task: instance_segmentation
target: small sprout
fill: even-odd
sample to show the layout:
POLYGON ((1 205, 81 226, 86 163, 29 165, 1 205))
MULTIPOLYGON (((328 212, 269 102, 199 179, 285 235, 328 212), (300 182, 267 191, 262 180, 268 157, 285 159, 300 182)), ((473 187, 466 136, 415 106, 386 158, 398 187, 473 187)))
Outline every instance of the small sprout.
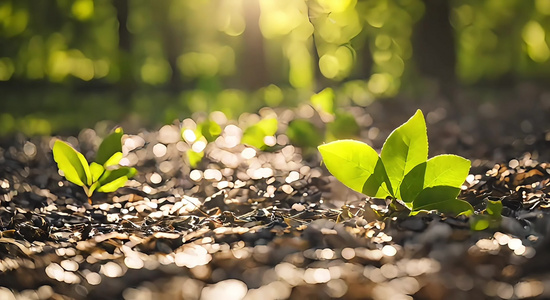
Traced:
POLYGON ((468 174, 471 165, 469 160, 455 155, 441 155, 428 159, 428 145, 426 125, 422 112, 418 110, 413 117, 392 132, 385 142, 380 155, 373 148, 366 144, 355 140, 341 140, 322 145, 318 147, 327 168, 335 177, 350 188, 369 196, 381 198, 389 197, 395 200, 400 200, 410 211, 410 215, 414 215, 422 211, 436 210, 449 215, 469 215, 473 213, 473 207, 467 202, 456 198, 460 192, 460 188, 468 174))
POLYGON ((124 185, 128 179, 134 176, 137 172, 135 168, 119 166, 119 163, 122 158, 122 145, 121 140, 123 133, 122 128, 117 128, 114 132, 105 138, 100 145, 96 157, 95 161, 89 164, 81 153, 77 151, 68 144, 60 140, 56 141, 53 148, 53 153, 54 159, 67 180, 83 188, 91 205, 91 197, 95 191, 107 193, 115 191, 124 185))

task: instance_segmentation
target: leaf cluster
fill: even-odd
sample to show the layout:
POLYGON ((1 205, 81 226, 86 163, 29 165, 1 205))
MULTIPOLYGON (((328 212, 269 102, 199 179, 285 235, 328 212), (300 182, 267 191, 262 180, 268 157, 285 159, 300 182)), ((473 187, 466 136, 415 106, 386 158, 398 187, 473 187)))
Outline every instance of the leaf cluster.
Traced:
POLYGON ((132 177, 137 173, 135 168, 129 167, 123 167, 118 164, 123 156, 121 139, 124 131, 120 128, 118 128, 103 140, 99 147, 95 160, 90 165, 83 155, 68 144, 60 140, 56 141, 53 148, 53 153, 54 159, 67 180, 79 186, 82 186, 89 200, 95 191, 107 193, 108 192, 113 192, 124 185, 128 179, 132 177))
POLYGON ((428 159, 428 145, 426 124, 422 113, 419 109, 408 121, 393 131, 386 140, 381 151, 380 155, 370 146, 362 142, 351 140, 340 140, 325 144, 318 147, 327 168, 336 178, 350 188, 369 196, 383 198, 390 197, 395 200, 400 200, 409 209, 411 215, 424 211, 436 210, 442 213, 453 215, 469 214, 473 213, 473 208, 468 202, 458 199, 460 188, 468 174, 471 165, 469 160, 455 155, 439 155, 428 159))

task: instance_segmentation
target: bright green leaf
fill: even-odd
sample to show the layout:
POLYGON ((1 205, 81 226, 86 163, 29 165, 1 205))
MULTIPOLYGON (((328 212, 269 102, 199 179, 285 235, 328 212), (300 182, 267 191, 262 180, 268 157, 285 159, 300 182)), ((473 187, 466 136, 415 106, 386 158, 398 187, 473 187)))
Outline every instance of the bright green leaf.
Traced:
POLYGON ((440 155, 432 158, 427 161, 416 166, 406 175, 401 184, 400 190, 401 198, 404 202, 413 202, 424 189, 437 186, 446 186, 459 189, 467 176, 470 168, 470 161, 459 156, 453 155, 440 155))
POLYGON ((473 230, 479 231, 487 229, 490 226, 491 222, 490 217, 486 215, 473 215, 470 219, 470 228, 473 230))
POLYGON ((100 186, 97 190, 99 192, 107 193, 109 192, 113 192, 120 188, 124 186, 128 179, 128 177, 126 176, 122 176, 117 178, 112 181, 100 186))
POLYGON ((99 182, 97 181, 90 186, 90 188, 84 188, 84 190, 89 199, 91 197, 99 185, 99 182))
POLYGON ((90 165, 90 170, 92 178, 92 182, 96 183, 103 174, 105 170, 105 169, 103 166, 95 162, 92 162, 90 165))
POLYGON ((341 140, 319 146, 318 148, 323 157, 324 163, 333 176, 350 188, 356 191, 370 196, 383 197, 387 196, 391 194, 391 186, 388 181, 384 166, 377 153, 373 148, 366 144, 358 141, 350 140, 341 140))
POLYGON ((123 158, 123 153, 121 152, 115 152, 104 164, 105 168, 111 167, 113 166, 117 166, 122 158, 123 158))
POLYGON ((396 189, 396 198, 403 198, 399 188, 406 174, 416 166, 426 161, 428 156, 428 148, 427 131, 425 121, 421 111, 417 109, 417 112, 405 123, 393 131, 386 140, 384 144, 380 155, 385 167, 392 186, 396 189))
POLYGON ((106 193, 115 191, 119 188, 124 186, 127 180, 135 175, 137 172, 135 168, 127 167, 122 167, 118 169, 111 171, 106 171, 103 175, 99 180, 99 188, 97 188, 97 191, 106 193))
POLYGON ((449 154, 439 155, 431 158, 427 163, 426 173, 425 174, 424 187, 431 187, 441 185, 450 186, 460 188, 468 175, 470 169, 471 163, 470 161, 460 156, 449 154))
POLYGON ((79 186, 88 185, 88 186, 92 184, 92 179, 88 163, 82 154, 63 141, 57 140, 54 145, 53 150, 53 155, 59 169, 62 170, 67 180, 79 186))
POLYGON ((123 131, 121 128, 117 128, 114 132, 107 136, 102 142, 99 147, 96 157, 95 161, 99 164, 104 166, 115 165, 119 163, 120 159, 117 161, 110 159, 118 152, 122 152, 122 146, 121 139, 123 135, 123 131))
POLYGON ((325 88, 320 92, 311 96, 310 100, 315 109, 319 110, 318 111, 326 113, 332 115, 334 114, 334 100, 335 96, 334 92, 332 88, 325 88))
POLYGON ((374 175, 368 178, 363 185, 362 193, 366 195, 372 196, 380 198, 385 198, 388 196, 394 197, 393 191, 388 177, 387 176, 382 160, 379 158, 375 165, 374 170, 374 175))

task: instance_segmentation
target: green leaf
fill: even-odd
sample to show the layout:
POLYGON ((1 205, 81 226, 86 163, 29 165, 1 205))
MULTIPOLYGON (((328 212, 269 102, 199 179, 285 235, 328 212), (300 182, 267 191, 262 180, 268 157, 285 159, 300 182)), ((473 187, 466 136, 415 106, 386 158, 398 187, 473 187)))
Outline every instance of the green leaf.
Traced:
POLYGON ((323 112, 332 115, 334 114, 334 100, 335 96, 334 92, 332 88, 325 88, 320 92, 311 96, 310 100, 314 108, 321 112, 323 112))
POLYGON ((392 194, 391 186, 387 177, 384 166, 377 153, 373 148, 366 144, 358 141, 350 140, 341 140, 322 145, 318 147, 327 168, 333 176, 350 188, 358 192, 364 193, 369 196, 384 197, 392 194))
POLYGON ((120 161, 123 157, 123 153, 121 152, 116 152, 103 164, 105 168, 116 166, 118 166, 118 165, 120 161))
MULTIPOLYGON (((115 165, 119 163, 120 159, 119 158, 117 162, 115 159, 110 159, 118 152, 122 152, 122 146, 121 139, 123 135, 123 131, 121 128, 117 128, 114 132, 107 136, 102 142, 99 147, 95 160, 98 164, 106 166, 115 165)), ((122 155, 119 157, 122 158, 122 155)))
POLYGON ((400 190, 401 198, 404 202, 413 202, 424 189, 437 186, 446 186, 456 188, 458 191, 454 198, 458 195, 459 190, 468 174, 470 167, 470 161, 459 156, 453 155, 440 155, 432 158, 427 161, 420 164, 415 167, 406 175, 401 184, 400 190))
POLYGON ((95 162, 92 162, 90 165, 90 170, 92 178, 92 182, 94 183, 98 181, 101 176, 104 173, 105 169, 103 166, 95 162))
POLYGON ((88 185, 88 186, 92 184, 92 179, 88 163, 82 154, 63 141, 57 140, 54 145, 53 150, 53 155, 59 169, 62 170, 67 180, 79 186, 88 185))
POLYGON ((277 133, 278 124, 277 119, 273 118, 266 118, 253 125, 249 127, 244 131, 241 143, 253 146, 259 149, 265 149, 267 146, 264 141, 264 138, 268 136, 273 136, 277 133))
POLYGON ((412 212, 415 212, 425 210, 437 210, 445 214, 456 215, 473 213, 473 207, 467 202, 456 198, 460 192, 460 188, 449 186, 435 186, 431 187, 428 187, 421 191, 414 201, 412 203, 412 212))
POLYGON ((491 224, 491 220, 490 216, 486 215, 472 215, 470 219, 470 227, 472 230, 479 231, 487 229, 491 224))
POLYGON ((417 112, 405 123, 393 131, 386 140, 384 144, 380 155, 385 167, 392 186, 396 189, 395 194, 396 197, 402 199, 400 188, 401 183, 408 172, 418 165, 426 161, 428 156, 428 148, 427 131, 424 117, 421 111, 417 109, 417 112))
POLYGON ((91 197, 99 185, 99 183, 100 182, 96 181, 88 188, 84 187, 84 190, 89 199, 91 197))
POLYGON ((111 171, 107 171, 103 174, 99 180, 99 188, 97 188, 97 191, 106 193, 115 191, 119 188, 124 186, 127 180, 135 175, 137 172, 135 168, 127 167, 122 167, 118 169, 111 171))

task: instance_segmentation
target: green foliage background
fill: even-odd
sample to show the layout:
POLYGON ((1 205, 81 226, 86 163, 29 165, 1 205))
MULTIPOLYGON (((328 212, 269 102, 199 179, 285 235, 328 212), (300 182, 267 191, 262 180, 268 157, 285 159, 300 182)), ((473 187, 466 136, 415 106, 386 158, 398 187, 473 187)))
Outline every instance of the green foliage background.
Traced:
POLYGON ((375 98, 396 96, 401 92, 424 88, 434 81, 441 86, 460 84, 506 84, 523 80, 546 80, 550 74, 550 50, 546 33, 550 28, 550 0, 486 0, 220 0, 167 0, 157 1, 135 0, 2 0, 0 7, 0 135, 17 128, 30 134, 47 134, 69 125, 83 128, 100 119, 118 120, 131 114, 164 123, 196 111, 222 110, 230 117, 263 106, 292 105, 329 86, 338 87, 337 99, 365 106, 375 98), (67 111, 83 111, 89 113, 71 116, 67 111))

